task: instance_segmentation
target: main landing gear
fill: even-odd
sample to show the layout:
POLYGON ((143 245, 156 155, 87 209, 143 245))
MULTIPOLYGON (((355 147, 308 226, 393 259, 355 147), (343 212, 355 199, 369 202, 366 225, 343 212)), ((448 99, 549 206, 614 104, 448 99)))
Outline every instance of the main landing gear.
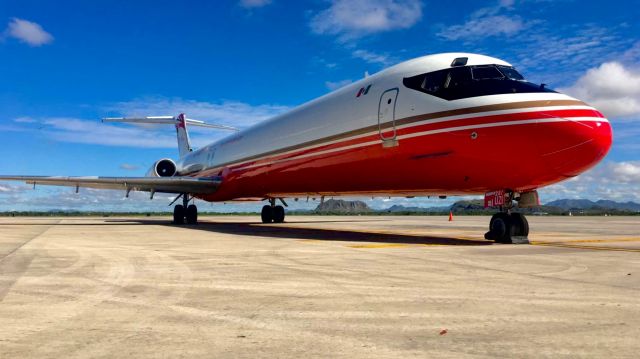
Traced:
POLYGON ((285 212, 284 207, 279 205, 275 205, 276 198, 269 199, 270 204, 263 206, 261 213, 261 217, 262 223, 283 223, 285 218, 285 212))
POLYGON ((176 224, 193 224, 197 224, 198 220, 198 212, 197 207, 193 204, 190 205, 188 204, 191 199, 188 194, 185 193, 181 195, 183 200, 183 205, 175 205, 173 213, 173 223, 176 224))
POLYGON ((490 221, 489 230, 485 235, 485 239, 492 240, 498 243, 528 243, 529 225, 525 216, 521 213, 510 212, 513 205, 513 201, 517 200, 520 208, 532 207, 538 205, 538 196, 536 191, 533 191, 521 194, 515 194, 510 191, 506 191, 500 195, 504 197, 504 203, 500 208, 500 212, 493 215, 490 221))

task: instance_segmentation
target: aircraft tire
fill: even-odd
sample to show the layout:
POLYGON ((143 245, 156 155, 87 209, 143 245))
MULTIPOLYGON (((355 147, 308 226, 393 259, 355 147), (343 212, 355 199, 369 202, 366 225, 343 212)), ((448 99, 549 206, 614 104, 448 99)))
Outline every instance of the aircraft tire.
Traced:
POLYGON ((186 214, 186 223, 189 224, 197 224, 198 220, 198 214, 197 207, 194 205, 190 205, 187 207, 186 214))
POLYGON ((274 211, 273 207, 269 205, 264 205, 261 212, 261 217, 262 223, 272 223, 274 219, 274 211))
POLYGON ((512 243, 513 229, 511 217, 506 213, 500 212, 493 215, 490 222, 490 229, 486 236, 498 243, 512 243))
POLYGON ((527 237, 529 232, 529 226, 528 222, 526 218, 523 214, 519 213, 511 213, 511 219, 513 230, 513 236, 527 237))
POLYGON ((174 207, 173 216, 173 223, 176 224, 184 224, 185 216, 185 211, 183 206, 181 205, 177 205, 174 207))
POLYGON ((280 205, 273 207, 273 211, 274 215, 273 220, 274 223, 283 223, 285 218, 285 211, 283 206, 278 206, 280 205))

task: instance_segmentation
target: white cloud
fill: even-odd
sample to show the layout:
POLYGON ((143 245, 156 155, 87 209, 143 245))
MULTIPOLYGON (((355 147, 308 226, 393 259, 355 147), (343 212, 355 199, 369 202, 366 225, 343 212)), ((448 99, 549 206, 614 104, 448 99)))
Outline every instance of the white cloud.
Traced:
POLYGON ((515 2, 514 0, 500 0, 492 6, 481 8, 473 12, 471 15, 472 18, 478 18, 491 16, 496 14, 503 10, 511 10, 514 8, 515 2))
POLYGON ((598 64, 616 59, 623 63, 634 63, 638 61, 629 61, 633 55, 633 51, 627 51, 627 55, 623 56, 621 49, 628 49, 634 41, 625 35, 625 30, 620 27, 600 27, 590 24, 552 26, 544 21, 536 20, 529 20, 529 27, 515 36, 501 39, 505 42, 502 50, 498 49, 494 54, 497 57, 505 57, 522 71, 530 81, 538 83, 543 82, 548 84, 552 87, 565 87, 573 82, 588 69, 598 64))
POLYGON ((352 56, 355 58, 361 59, 368 63, 381 65, 386 66, 394 62, 389 55, 385 54, 380 54, 371 52, 366 50, 359 49, 352 52, 352 56))
POLYGON ((139 169, 140 167, 140 166, 132 164, 126 163, 124 163, 119 166, 120 170, 121 169, 129 171, 133 171, 139 169))
POLYGON ((182 99, 178 98, 148 97, 130 101, 115 103, 105 109, 126 116, 176 115, 180 113, 185 113, 188 117, 209 122, 227 125, 239 128, 243 128, 261 121, 286 111, 290 107, 279 105, 268 104, 258 105, 252 105, 237 101, 225 101, 217 103, 182 99))
POLYGON ((621 62, 626 63, 635 63, 640 62, 640 41, 637 41, 627 50, 620 56, 621 62))
POLYGON ((74 118, 48 118, 43 120, 44 127, 39 130, 42 135, 56 141, 64 142, 113 146, 152 148, 175 148, 176 140, 171 131, 159 131, 156 129, 147 129, 136 126, 119 126, 102 123, 96 120, 92 121, 74 118))
POLYGON ((44 211, 55 210, 80 211, 170 211, 168 204, 176 196, 169 194, 156 194, 153 200, 149 200, 149 194, 144 192, 131 192, 129 198, 125 198, 125 191, 111 190, 103 190, 80 188, 79 193, 75 193, 75 188, 41 186, 37 186, 34 191, 30 185, 15 185, 11 191, 6 193, 0 192, 4 197, 0 205, 0 211, 16 211, 27 210, 44 211))
POLYGON ((497 36, 512 36, 520 32, 530 26, 532 22, 525 22, 520 16, 512 16, 497 15, 488 17, 472 18, 463 24, 455 25, 446 28, 439 32, 438 36, 447 40, 472 40, 482 38, 497 36))
POLYGON ((268 5, 273 1, 270 0, 241 0, 239 3, 241 7, 248 8, 257 8, 262 7, 268 5))
POLYGON ((24 117, 20 117, 13 119, 14 122, 19 123, 33 123, 37 122, 36 120, 32 118, 27 116, 22 116, 24 117))
POLYGON ((339 35, 342 40, 346 40, 360 37, 371 34, 392 30, 410 28, 422 18, 422 3, 417 0, 333 0, 330 7, 318 13, 311 19, 310 26, 313 32, 318 34, 339 35))
POLYGON ((501 14, 507 11, 515 10, 515 0, 499 0, 493 5, 478 9, 472 12, 465 23, 448 26, 436 34, 443 39, 452 41, 461 40, 467 41, 476 40, 483 38, 502 36, 509 37, 517 34, 529 27, 538 21, 525 21, 520 16, 511 14, 507 15, 501 14))
POLYGON ((9 22, 6 32, 7 35, 35 47, 50 43, 54 40, 53 36, 47 32, 37 23, 17 18, 13 18, 11 22, 9 22))
POLYGON ((611 174, 619 183, 635 185, 640 185, 640 161, 635 161, 631 162, 626 162, 614 163, 609 166, 609 170, 611 174))
POLYGON ((20 185, 4 183, 0 183, 0 195, 4 195, 11 194, 21 193, 31 188, 23 185, 20 185))
POLYGON ((640 202, 640 161, 615 162, 611 161, 607 161, 601 163, 592 169, 578 176, 564 182, 546 187, 540 190, 542 196, 544 196, 544 202, 555 199, 568 198, 585 198, 594 200, 601 199, 605 199, 621 201, 629 201, 640 202))
MULTIPOLYGON (((0 126, 0 129, 16 131, 31 131, 52 140, 63 142, 115 146, 149 148, 175 148, 176 144, 175 134, 170 127, 159 125, 138 126, 127 124, 120 124, 102 123, 98 120, 90 120, 75 118, 51 118, 35 119, 29 118, 29 121, 19 121, 22 125, 13 129, 7 126, 0 126), (40 124, 38 127, 28 126, 31 120, 40 124)), ((242 102, 232 101, 213 103, 175 98, 171 99, 156 97, 117 103, 104 108, 120 116, 135 116, 176 115, 183 112, 192 118, 235 127, 244 128, 286 111, 289 107, 277 105, 261 105, 253 106, 242 102)), ((190 132, 193 147, 200 147, 228 134, 230 132, 191 127, 190 132)))
POLYGON ((629 68, 618 62, 606 62, 595 68, 590 69, 575 82, 572 86, 565 88, 559 90, 589 103, 604 113, 606 116, 616 118, 630 118, 635 116, 636 120, 640 119, 640 70, 629 68))
POLYGON ((315 66, 320 66, 325 68, 331 70, 335 69, 339 67, 337 63, 335 62, 328 61, 328 60, 322 57, 317 56, 313 56, 311 60, 311 63, 315 66))
POLYGON ((336 81, 337 82, 327 81, 325 82, 325 86, 330 90, 332 91, 343 87, 354 82, 350 79, 344 79, 346 80, 336 81))

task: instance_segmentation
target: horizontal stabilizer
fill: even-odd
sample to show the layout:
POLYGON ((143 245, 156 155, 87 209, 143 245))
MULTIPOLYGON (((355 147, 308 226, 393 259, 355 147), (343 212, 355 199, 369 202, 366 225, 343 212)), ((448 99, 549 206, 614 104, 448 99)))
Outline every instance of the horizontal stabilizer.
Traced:
MULTIPOLYGON (((103 118, 101 122, 117 122, 145 124, 171 124, 175 125, 180 123, 180 119, 178 117, 170 116, 149 116, 147 117, 133 117, 125 118, 127 117, 115 118, 103 118)), ((234 127, 224 125, 208 123, 200 120, 185 118, 185 121, 187 125, 202 127, 218 129, 234 131, 238 131, 238 129, 234 127)))

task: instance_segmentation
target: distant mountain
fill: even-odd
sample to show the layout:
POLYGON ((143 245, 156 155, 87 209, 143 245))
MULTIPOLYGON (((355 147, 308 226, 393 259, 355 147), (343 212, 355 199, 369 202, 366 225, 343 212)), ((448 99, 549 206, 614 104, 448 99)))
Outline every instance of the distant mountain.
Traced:
POLYGON ((596 203, 590 200, 584 199, 560 199, 546 203, 546 205, 553 206, 561 208, 565 210, 576 209, 590 209, 596 206, 596 203))
MULTIPOLYGON (((419 214, 430 215, 447 213, 451 210, 454 214, 481 215, 489 215, 496 212, 495 208, 484 208, 483 200, 460 200, 450 206, 434 207, 426 207, 394 205, 386 209, 378 210, 372 210, 364 201, 351 201, 330 199, 318 205, 314 212, 325 214, 391 214, 402 215, 419 214)), ((585 199, 562 199, 549 202, 542 206, 531 208, 519 208, 515 205, 513 210, 526 214, 539 214, 566 215, 570 212, 577 214, 595 215, 608 213, 613 214, 630 214, 634 212, 640 212, 640 204, 632 202, 623 203, 607 200, 592 201, 585 199)))
POLYGON ((631 201, 625 202, 617 202, 609 200, 599 200, 595 202, 597 203, 597 205, 604 208, 611 208, 621 210, 637 211, 636 212, 640 211, 640 204, 631 201))
POLYGON ((402 205, 394 205, 385 210, 381 210, 382 212, 393 213, 424 213, 445 212, 449 212, 449 206, 437 207, 426 207, 428 208, 412 206, 410 207, 406 207, 402 205))
POLYGON ((315 210, 316 212, 327 213, 366 213, 372 211, 367 204, 361 201, 349 201, 341 200, 329 199, 318 205, 315 210))
MULTIPOLYGON (((451 205, 450 210, 455 213, 476 212, 485 211, 484 204, 484 200, 462 200, 458 201, 451 205)), ((486 209, 486 211, 494 211, 491 209, 486 209)))
POLYGON ((553 206, 561 208, 564 210, 614 210, 627 211, 640 212, 640 204, 633 202, 619 202, 608 200, 599 200, 595 202, 587 199, 561 199, 546 203, 547 206, 553 206))

